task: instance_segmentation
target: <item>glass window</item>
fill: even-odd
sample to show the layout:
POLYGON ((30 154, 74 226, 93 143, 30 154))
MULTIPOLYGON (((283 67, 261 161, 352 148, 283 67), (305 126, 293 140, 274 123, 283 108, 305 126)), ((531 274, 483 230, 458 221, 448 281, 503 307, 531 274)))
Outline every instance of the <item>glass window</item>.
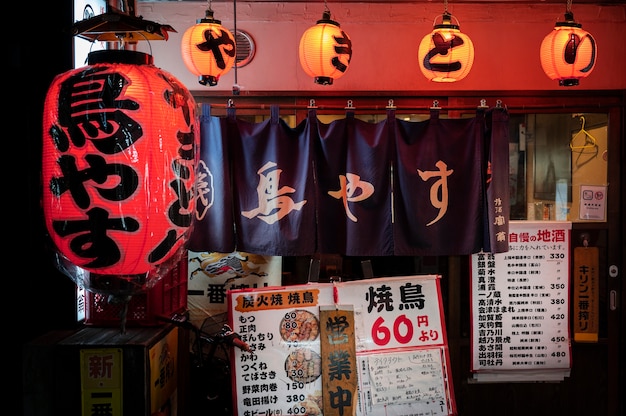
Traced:
POLYGON ((578 113, 576 114, 530 114, 511 118, 510 159, 511 219, 572 221, 573 222, 596 221, 606 221, 607 150, 608 138, 608 118, 607 114, 578 113))

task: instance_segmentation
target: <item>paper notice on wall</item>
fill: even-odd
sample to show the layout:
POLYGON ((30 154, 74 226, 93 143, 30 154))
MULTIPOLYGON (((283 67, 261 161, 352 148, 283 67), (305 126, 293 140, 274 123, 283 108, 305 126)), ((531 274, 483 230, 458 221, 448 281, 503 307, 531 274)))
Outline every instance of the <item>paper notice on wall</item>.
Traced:
POLYGON ((580 190, 579 220, 591 220, 606 221, 606 201, 607 191, 606 186, 601 186, 581 185, 580 190))
POLYGON ((374 405, 387 405, 391 403, 404 404, 410 404, 416 402, 424 404, 432 404, 435 410, 427 408, 429 414, 438 414, 435 412, 441 411, 439 404, 447 401, 446 395, 444 367, 440 349, 425 349, 413 352, 390 354, 382 354, 369 357, 368 361, 371 398, 374 405))
POLYGON ((561 380, 569 375, 571 364, 569 297, 570 279, 570 222, 526 221, 511 221, 508 253, 480 253, 472 255, 471 292, 472 356, 472 370, 476 381, 532 381, 561 380))
POLYGON ((227 313, 227 305, 226 292, 231 289, 256 288, 281 285, 282 271, 282 257, 276 256, 265 256, 241 252, 224 253, 188 251, 188 306, 191 322, 201 327, 203 322, 206 318, 227 313))

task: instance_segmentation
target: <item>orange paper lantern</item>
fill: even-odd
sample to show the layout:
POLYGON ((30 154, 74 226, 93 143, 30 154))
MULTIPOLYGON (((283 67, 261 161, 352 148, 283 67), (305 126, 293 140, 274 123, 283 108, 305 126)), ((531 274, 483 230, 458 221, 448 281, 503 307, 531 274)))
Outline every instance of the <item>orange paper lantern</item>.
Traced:
POLYGON ((59 253, 71 263, 90 272, 106 275, 133 275, 146 274, 180 253, 188 237, 194 209, 195 170, 199 156, 199 137, 194 98, 181 82, 168 73, 155 67, 151 55, 129 50, 104 50, 89 53, 88 65, 56 76, 47 93, 44 104, 42 177, 43 181, 43 209, 47 230, 59 253))
POLYGON ((582 29, 582 25, 574 22, 572 13, 568 11, 565 15, 566 22, 557 22, 553 30, 542 41, 540 51, 541 66, 548 77, 553 80, 557 80, 560 86, 574 86, 579 85, 579 79, 589 76, 595 66, 597 54, 596 43, 592 35, 582 29))
POLYGON ((203 85, 216 86, 220 77, 231 69, 236 60, 236 43, 233 34, 221 25, 221 21, 213 18, 213 11, 209 9, 206 13, 206 18, 199 19, 196 24, 185 31, 181 43, 181 52, 183 60, 188 70, 199 77, 199 83, 203 85))
POLYGON ((428 80, 436 82, 454 82, 465 78, 470 71, 474 60, 474 47, 470 38, 459 30, 459 25, 451 23, 451 15, 445 11, 441 24, 435 24, 431 33, 427 35, 421 40, 418 51, 418 58, 420 70, 428 80))
POLYGON ((300 40, 299 47, 299 55, 300 63, 304 71, 310 76, 314 78, 314 82, 321 85, 332 85, 334 80, 343 76, 349 67, 352 55, 352 45, 351 40, 347 34, 341 29, 339 23, 330 19, 330 12, 325 11, 321 20, 317 21, 316 25, 311 27, 305 31, 300 40))

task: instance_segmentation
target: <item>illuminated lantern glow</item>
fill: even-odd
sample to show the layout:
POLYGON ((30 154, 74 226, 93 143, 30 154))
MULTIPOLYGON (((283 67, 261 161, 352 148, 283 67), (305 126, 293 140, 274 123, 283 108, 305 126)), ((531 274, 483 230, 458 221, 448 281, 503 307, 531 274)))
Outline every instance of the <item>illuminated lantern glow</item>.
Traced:
POLYGON ((196 20, 197 24, 187 29, 183 35, 181 43, 181 52, 184 63, 188 70, 199 77, 198 81, 202 85, 214 86, 218 84, 219 79, 232 68, 236 60, 236 42, 232 33, 221 25, 221 21, 213 18, 213 11, 209 9, 206 13, 206 18, 196 20))
POLYGON ((306 74, 314 78, 314 82, 321 85, 332 85, 334 80, 343 76, 349 67, 352 55, 352 43, 350 37, 340 28, 340 24, 330 19, 330 11, 324 11, 322 19, 318 20, 315 25, 307 29, 301 37, 299 45, 299 59, 302 67, 306 74))
POLYGON ((194 98, 181 82, 170 74, 154 66, 150 55, 130 50, 102 50, 89 53, 88 65, 56 76, 48 90, 44 103, 42 165, 43 195, 42 202, 46 228, 60 256, 79 268, 100 275, 148 275, 181 253, 189 236, 194 211, 195 173, 199 158, 199 129, 194 98))
POLYGON ((474 47, 470 38, 459 30, 459 25, 451 22, 452 15, 445 11, 442 17, 442 23, 433 25, 433 31, 421 40, 418 51, 418 58, 420 70, 429 81, 440 82, 454 82, 465 78, 471 70, 474 59, 474 47))
POLYGON ((589 76, 595 67, 597 55, 596 43, 592 35, 582 29, 582 25, 574 22, 572 12, 565 12, 565 22, 557 22, 553 30, 543 39, 540 49, 540 58, 542 69, 551 80, 557 80, 560 86, 579 86, 579 79, 589 76))

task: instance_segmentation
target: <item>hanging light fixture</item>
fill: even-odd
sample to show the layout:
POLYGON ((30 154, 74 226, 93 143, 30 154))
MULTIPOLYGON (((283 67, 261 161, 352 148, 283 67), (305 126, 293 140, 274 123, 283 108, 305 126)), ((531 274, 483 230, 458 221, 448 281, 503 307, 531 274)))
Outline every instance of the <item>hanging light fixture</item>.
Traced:
POLYGON ((571 0, 567 0, 565 16, 565 21, 557 22, 552 32, 543 39, 540 49, 541 66, 548 77, 553 80, 558 80, 560 86, 579 86, 579 79, 589 76, 595 65, 597 54, 596 43, 592 35, 582 29, 582 25, 575 22, 571 7, 571 0))
POLYGON ((308 75, 314 78, 314 82, 321 85, 332 85, 334 80, 344 75, 348 68, 352 57, 352 43, 350 38, 340 27, 338 22, 331 20, 331 14, 325 1, 325 9, 321 20, 317 20, 316 25, 307 29, 301 37, 299 45, 299 58, 301 66, 308 75))
POLYGON ((198 19, 195 25, 186 30, 182 38, 181 45, 182 58, 188 70, 199 77, 198 81, 202 85, 216 86, 220 77, 229 71, 236 62, 236 43, 234 35, 227 29, 221 25, 221 21, 214 18, 214 14, 210 0, 204 18, 198 19))
POLYGON ((453 16, 447 11, 447 0, 444 0, 444 13, 436 18, 432 32, 428 34, 421 40, 418 51, 419 66, 425 77, 434 82, 454 82, 465 78, 470 71, 474 61, 474 47, 470 38, 461 32, 458 22, 455 17, 456 24, 451 23, 453 16), (437 23, 437 18, 441 18, 441 22, 437 23))
POLYGON ((93 41, 102 39, 116 43, 107 49, 89 53, 87 66, 56 75, 48 90, 44 104, 43 124, 42 169, 43 193, 42 204, 47 230, 59 256, 80 269, 100 275, 159 277, 159 268, 182 255, 189 233, 194 210, 195 173, 198 157, 199 138, 195 100, 186 87, 171 74, 154 66, 152 55, 127 48, 138 41, 150 39, 167 39, 167 32, 173 28, 113 11, 77 23, 71 28, 74 35, 93 41))

